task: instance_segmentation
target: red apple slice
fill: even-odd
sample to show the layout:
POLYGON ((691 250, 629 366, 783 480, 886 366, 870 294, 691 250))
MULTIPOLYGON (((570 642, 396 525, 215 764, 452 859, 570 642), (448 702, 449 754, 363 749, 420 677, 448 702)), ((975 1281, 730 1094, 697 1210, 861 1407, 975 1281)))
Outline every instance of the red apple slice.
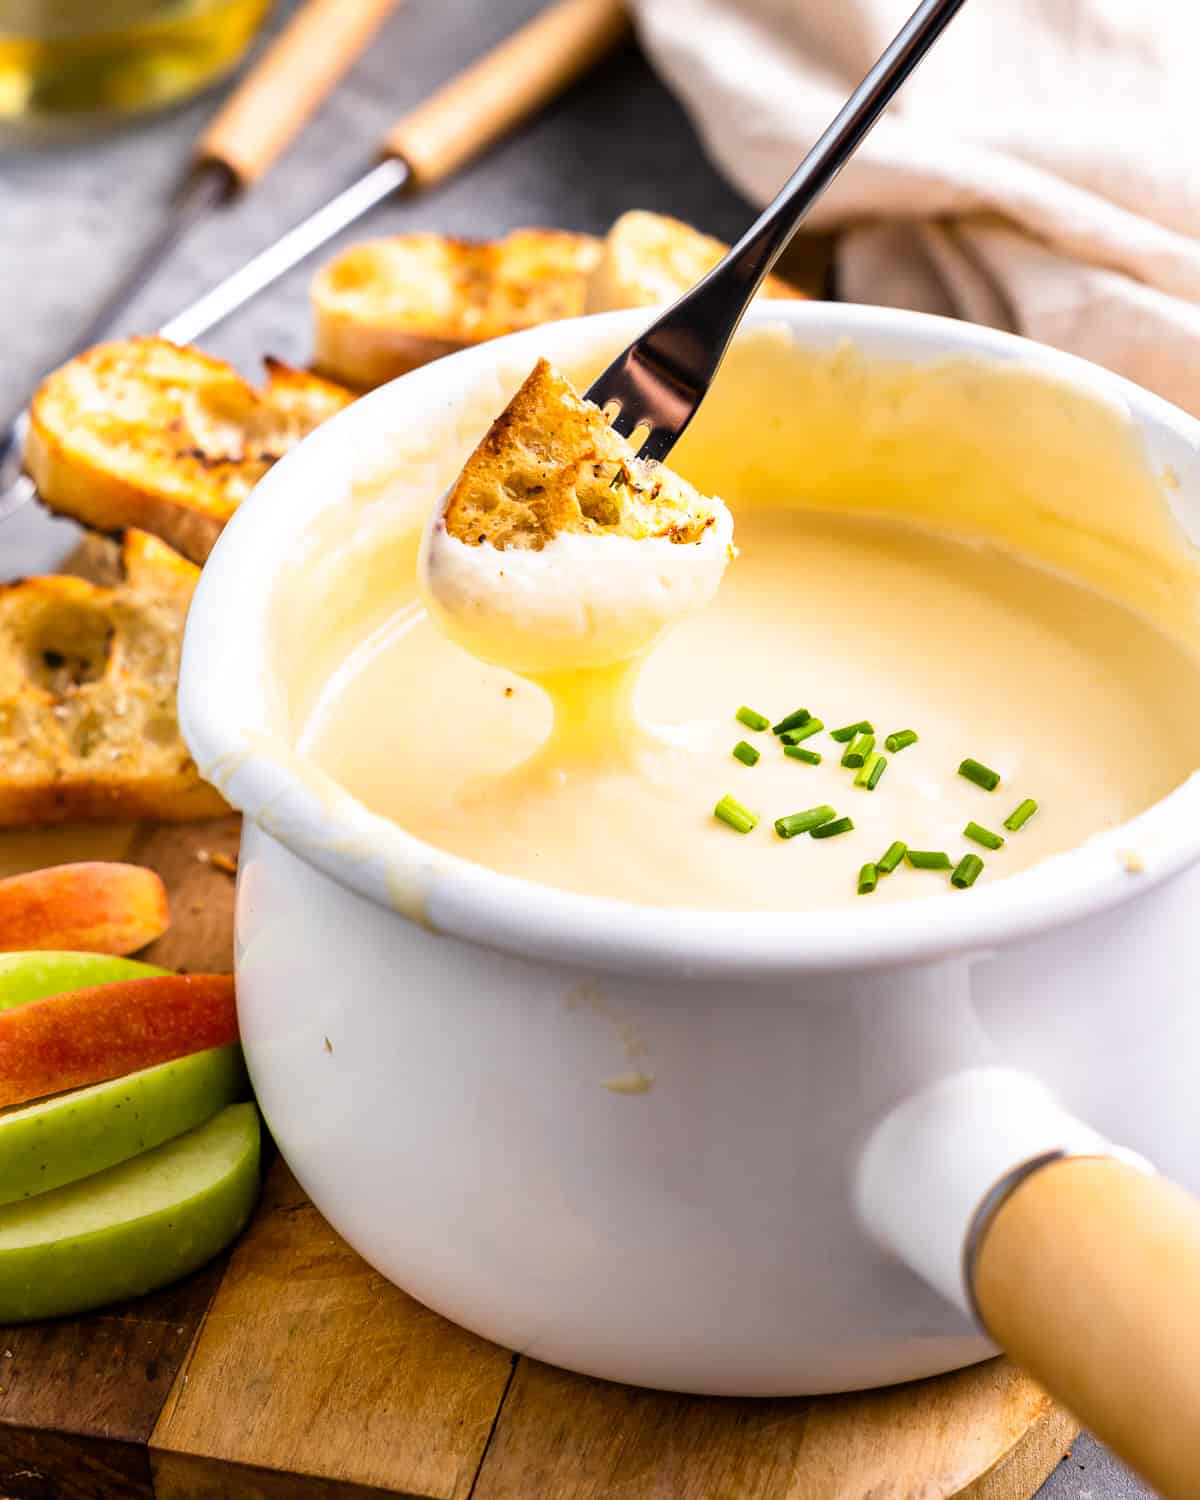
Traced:
POLYGON ((130 864, 90 862, 55 866, 0 880, 0 951, 37 950, 74 950, 122 956, 140 949, 165 932, 170 922, 164 884, 154 871, 130 864))
POLYGON ((0 1108, 121 1076, 206 1049, 225 1045, 238 1039, 233 978, 228 975, 168 975, 115 982, 48 997, 0 1014, 0 1108))

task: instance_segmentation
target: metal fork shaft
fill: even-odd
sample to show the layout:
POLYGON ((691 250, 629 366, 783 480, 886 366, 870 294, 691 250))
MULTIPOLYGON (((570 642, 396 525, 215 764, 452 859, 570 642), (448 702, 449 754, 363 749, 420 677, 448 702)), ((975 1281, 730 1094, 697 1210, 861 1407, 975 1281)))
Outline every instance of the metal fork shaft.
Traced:
POLYGON ((666 311, 656 324, 625 350, 593 384, 587 396, 602 407, 616 401, 622 408, 612 424, 627 437, 643 422, 652 428, 640 456, 657 461, 665 457, 695 414, 756 291, 816 199, 837 176, 897 92, 966 0, 923 0, 803 160, 781 191, 716 267, 666 311))

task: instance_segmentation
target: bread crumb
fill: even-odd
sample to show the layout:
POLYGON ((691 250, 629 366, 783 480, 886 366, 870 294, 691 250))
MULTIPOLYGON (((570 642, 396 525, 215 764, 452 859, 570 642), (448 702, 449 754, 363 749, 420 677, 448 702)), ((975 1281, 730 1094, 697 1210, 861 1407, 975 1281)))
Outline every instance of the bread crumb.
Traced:
POLYGON ((208 861, 212 867, 230 875, 236 875, 238 867, 236 859, 222 852, 215 852, 210 855, 208 861))
POLYGON ((602 1080, 602 1086, 610 1092, 625 1094, 644 1094, 651 1090, 655 1082, 654 1075, 638 1071, 628 1071, 602 1080))
POLYGON ((331 1041, 326 1035, 324 1038, 324 1049, 329 1054, 333 1054, 334 1049, 331 1041))
POLYGON ((202 864, 209 864, 212 857, 209 850, 202 848, 196 851, 194 856, 196 861, 202 864))
POLYGON ((1145 863, 1141 854, 1133 850, 1124 850, 1119 852, 1118 857, 1123 868, 1130 874, 1140 874, 1145 872, 1145 863))

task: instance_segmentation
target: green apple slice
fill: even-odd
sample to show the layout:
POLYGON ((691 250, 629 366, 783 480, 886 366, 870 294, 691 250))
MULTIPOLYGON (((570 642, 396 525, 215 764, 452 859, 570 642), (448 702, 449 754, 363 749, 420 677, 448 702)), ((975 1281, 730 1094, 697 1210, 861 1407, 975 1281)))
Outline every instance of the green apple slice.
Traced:
POLYGON ((194 1128, 246 1093, 247 1082, 240 1046, 232 1045, 202 1051, 113 1080, 56 1095, 34 1103, 0 1111, 0 1205, 14 1203, 103 1171, 194 1128))
POLYGON ((0 1210, 0 1323, 69 1315, 157 1289, 191 1272, 222 1250, 244 1228, 258 1195, 260 1134, 257 1110, 251 1102, 229 1105, 197 1129, 97 1175, 0 1210))
POLYGON ((166 974, 168 970, 129 959, 89 953, 62 951, 0 953, 0 1011, 57 994, 111 982, 166 974))

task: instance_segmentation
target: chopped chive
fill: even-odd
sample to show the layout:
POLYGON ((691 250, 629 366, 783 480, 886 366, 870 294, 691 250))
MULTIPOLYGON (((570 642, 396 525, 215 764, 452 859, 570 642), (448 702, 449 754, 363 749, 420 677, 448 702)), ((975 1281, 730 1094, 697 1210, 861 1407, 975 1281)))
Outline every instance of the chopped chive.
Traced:
POLYGON ((841 765, 846 768, 860 768, 874 751, 875 741, 874 733, 866 732, 856 737, 846 750, 841 759, 841 765))
POLYGON ((859 787, 868 788, 869 779, 874 774, 876 766, 881 761, 886 765, 885 759, 879 752, 872 750, 866 757, 861 766, 856 772, 854 779, 854 784, 859 787))
POLYGON ((840 743, 845 743, 852 740, 857 734, 874 733, 873 725, 866 720, 853 723, 831 732, 831 738, 840 743))
POLYGON ((794 746, 820 732, 824 727, 823 722, 816 718, 811 718, 804 725, 782 732, 779 737, 784 746, 794 746))
POLYGON ((858 895, 870 894, 876 889, 878 877, 877 867, 873 862, 862 865, 858 876, 857 889, 858 895))
POLYGON ((823 759, 820 753, 801 747, 785 744, 783 748, 785 756, 812 765, 819 765, 823 759))
POLYGON ((1005 843, 1005 838, 983 827, 974 821, 970 821, 963 830, 964 836, 993 851, 1002 848, 1005 843))
POLYGON ((834 837, 854 829, 854 823, 850 817, 846 816, 813 828, 810 832, 810 836, 816 839, 824 839, 834 837))
POLYGON ((1032 799, 1025 799, 1004 821, 1005 828, 1013 832, 1018 831, 1038 812, 1038 803, 1032 799))
POLYGON ((914 730, 907 729, 888 735, 885 740, 885 747, 889 753, 895 753, 918 742, 919 737, 914 730))
POLYGON ((736 720, 752 730, 761 731, 769 727, 770 721, 768 717, 744 705, 737 710, 735 716, 736 720))
POLYGON ((973 885, 984 868, 984 863, 980 857, 972 853, 967 853, 952 872, 951 882, 954 887, 964 889, 973 885))
POLYGON ((779 837, 785 840, 810 831, 836 818, 835 808, 828 805, 822 805, 777 819, 774 826, 779 837))
POLYGON ((904 858, 907 851, 907 845, 901 841, 895 841, 889 847, 885 853, 875 864, 880 875, 889 875, 894 872, 904 858))
POLYGON ((905 857, 910 866, 917 869, 932 870, 948 870, 953 868, 952 862, 947 854, 943 851, 926 851, 907 849, 905 853, 905 857))
POLYGON ((745 741, 740 741, 733 747, 732 756, 746 766, 755 766, 760 758, 760 752, 745 741))
POLYGON ((1000 784, 1001 778, 998 773, 974 759, 968 758, 963 760, 958 769, 958 774, 991 793, 1000 784))
POLYGON ((726 795, 714 807, 714 816, 741 834, 747 833, 755 827, 759 818, 730 796, 726 795))
POLYGON ((887 767, 887 758, 877 752, 872 752, 855 778, 855 784, 864 786, 867 791, 874 791, 887 767))
POLYGON ((813 716, 806 708, 799 708, 772 726, 772 731, 776 736, 792 729, 798 728, 808 723, 813 716))

